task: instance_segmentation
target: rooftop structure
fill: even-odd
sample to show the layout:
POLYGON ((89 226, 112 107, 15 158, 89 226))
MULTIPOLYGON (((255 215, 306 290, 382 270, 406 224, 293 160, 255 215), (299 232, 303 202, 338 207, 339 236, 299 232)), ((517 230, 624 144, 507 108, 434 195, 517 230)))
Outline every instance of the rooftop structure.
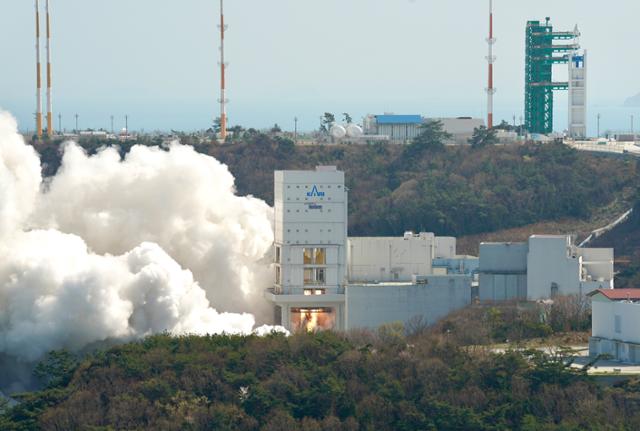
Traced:
POLYGON ((403 124, 415 124, 420 125, 424 122, 420 115, 378 115, 374 117, 376 118, 377 125, 381 125, 396 124, 394 125, 403 124))

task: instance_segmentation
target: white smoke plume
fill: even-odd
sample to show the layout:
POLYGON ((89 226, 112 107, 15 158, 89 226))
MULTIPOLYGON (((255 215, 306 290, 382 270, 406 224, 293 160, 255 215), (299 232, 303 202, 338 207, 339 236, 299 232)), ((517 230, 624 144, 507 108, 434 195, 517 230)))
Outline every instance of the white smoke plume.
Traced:
POLYGON ((235 196, 234 180, 227 167, 210 157, 196 153, 192 148, 175 143, 166 151, 158 148, 134 146, 123 162, 115 148, 106 149, 90 158, 75 144, 67 144, 60 171, 48 184, 49 189, 38 202, 38 209, 33 221, 38 226, 46 226, 81 236, 92 250, 98 253, 122 254, 144 241, 156 242, 182 266, 189 269, 207 292, 207 297, 218 306, 228 311, 242 312, 263 302, 260 292, 272 279, 268 266, 261 261, 270 250, 273 239, 272 223, 273 211, 262 200, 235 196))
MULTIPOLYGON (((231 312, 258 311, 262 291, 272 281, 268 257, 272 241, 272 209, 256 198, 236 196, 233 179, 227 168, 212 158, 198 154, 191 148, 174 143, 168 151, 136 146, 122 162, 116 150, 106 149, 89 158, 77 145, 67 144, 60 173, 47 182, 41 178, 39 158, 32 148, 24 143, 10 114, 0 112, 0 354, 34 362, 49 350, 63 348, 77 350, 93 343, 114 339, 129 340, 164 331, 175 333, 252 333, 256 320, 252 314, 231 312)), ((270 328, 266 327, 255 331, 263 333, 270 328)))

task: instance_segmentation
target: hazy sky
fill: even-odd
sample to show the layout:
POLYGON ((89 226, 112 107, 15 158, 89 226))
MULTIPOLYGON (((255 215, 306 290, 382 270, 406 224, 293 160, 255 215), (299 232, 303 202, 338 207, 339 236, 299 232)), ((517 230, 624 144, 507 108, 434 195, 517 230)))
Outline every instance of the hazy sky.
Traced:
MULTIPOLYGON (((277 122, 285 129, 293 129, 293 116, 300 117, 300 129, 315 129, 323 111, 348 112, 357 119, 368 113, 419 113, 429 116, 485 116, 487 0, 226 0, 227 42, 229 115, 231 123, 263 128, 277 122)), ((218 49, 217 16, 218 0, 53 0, 54 110, 63 114, 63 127, 73 129, 73 114, 80 114, 80 127, 109 127, 109 115, 116 115, 116 127, 124 127, 124 114, 130 114, 130 129, 198 129, 207 127, 218 112, 218 49)), ((640 109, 620 108, 626 98, 639 92, 640 56, 638 52, 640 4, 639 0, 495 0, 496 29, 496 112, 498 119, 523 115, 524 30, 526 21, 550 16, 557 29, 568 30, 580 25, 583 46, 589 50, 589 117, 594 131, 596 112, 603 113, 602 128, 630 128, 630 115, 635 114, 640 130, 640 109)), ((35 99, 34 9, 32 0, 0 0, 0 107, 14 112, 24 129, 32 128, 35 99)), ((566 127, 566 94, 556 100, 556 130, 566 127)), ((566 80, 565 67, 559 68, 555 79, 566 80)))

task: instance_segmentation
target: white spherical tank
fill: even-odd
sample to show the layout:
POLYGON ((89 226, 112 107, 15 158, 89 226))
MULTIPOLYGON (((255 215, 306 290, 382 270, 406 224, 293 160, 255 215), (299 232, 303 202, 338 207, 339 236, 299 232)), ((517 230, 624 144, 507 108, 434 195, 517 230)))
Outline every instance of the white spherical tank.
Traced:
POLYGON ((363 129, 359 126, 355 124, 349 124, 346 128, 346 135, 351 138, 357 138, 362 136, 363 134, 363 129))
POLYGON ((345 127, 341 125, 333 125, 330 130, 330 133, 332 137, 336 139, 340 139, 344 138, 347 134, 347 131, 345 127))

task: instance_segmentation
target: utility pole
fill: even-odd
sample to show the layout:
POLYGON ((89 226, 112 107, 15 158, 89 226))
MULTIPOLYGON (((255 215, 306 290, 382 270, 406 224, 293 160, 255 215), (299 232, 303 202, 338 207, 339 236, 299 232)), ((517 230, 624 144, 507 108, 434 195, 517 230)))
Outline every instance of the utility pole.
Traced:
POLYGON ((111 133, 113 136, 114 132, 114 116, 112 115, 110 116, 111 124, 111 133))
POLYGON ((125 115, 125 136, 129 137, 128 136, 129 134, 128 121, 128 115, 125 115))
POLYGON ((599 112, 597 115, 597 138, 600 138, 600 125, 601 115, 599 112))
POLYGON ((58 116, 59 124, 58 131, 61 135, 62 133, 62 116, 59 112, 58 116))
POLYGON ((79 134, 79 130, 78 123, 79 116, 76 112, 75 117, 75 133, 78 134, 79 134))
POLYGON ((298 118, 296 117, 294 117, 294 142, 297 146, 297 130, 298 118))

